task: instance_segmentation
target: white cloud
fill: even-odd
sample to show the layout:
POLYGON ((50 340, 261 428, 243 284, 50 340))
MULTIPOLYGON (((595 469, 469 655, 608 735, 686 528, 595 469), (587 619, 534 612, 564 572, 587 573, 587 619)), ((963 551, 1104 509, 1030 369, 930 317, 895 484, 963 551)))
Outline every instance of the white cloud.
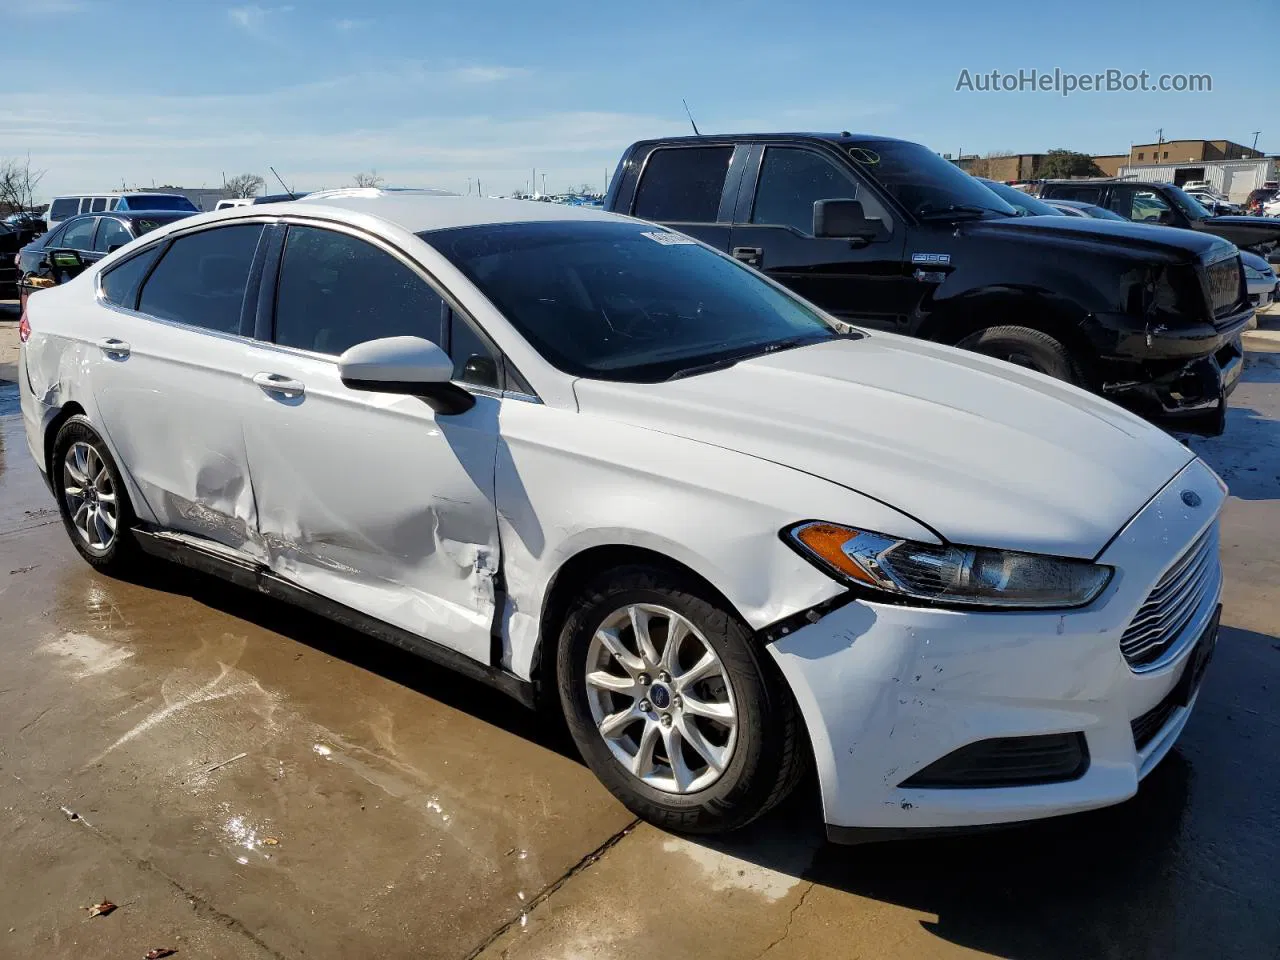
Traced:
POLYGON ((451 73, 452 77, 457 80, 468 83, 493 83, 526 76, 530 72, 522 68, 500 66, 473 65, 456 68, 451 73))
POLYGON ((366 19, 358 19, 345 18, 332 21, 333 28, 341 32, 347 32, 370 25, 373 21, 366 19))
POLYGON ((266 35, 265 28, 269 19, 278 14, 290 12, 294 9, 292 5, 288 5, 273 7, 263 7, 256 4, 248 4, 240 6, 232 7, 227 10, 228 17, 234 25, 252 35, 261 37, 266 35))

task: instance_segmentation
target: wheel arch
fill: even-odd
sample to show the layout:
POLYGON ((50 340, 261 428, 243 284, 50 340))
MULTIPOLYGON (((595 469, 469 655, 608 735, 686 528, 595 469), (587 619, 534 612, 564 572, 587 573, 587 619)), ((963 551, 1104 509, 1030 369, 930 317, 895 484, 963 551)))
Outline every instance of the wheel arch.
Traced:
POLYGON ((45 427, 43 449, 44 465, 47 477, 52 478, 54 448, 58 433, 66 422, 76 415, 87 416, 85 409, 77 401, 67 401, 45 427))

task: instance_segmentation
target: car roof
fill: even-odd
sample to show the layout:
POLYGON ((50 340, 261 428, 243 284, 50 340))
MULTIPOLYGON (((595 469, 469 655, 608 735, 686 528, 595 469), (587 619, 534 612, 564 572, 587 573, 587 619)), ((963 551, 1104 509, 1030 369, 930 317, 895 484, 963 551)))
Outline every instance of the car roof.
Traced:
POLYGON ((1065 206, 1080 209, 1095 207, 1098 205, 1090 202, 1065 199, 1051 198, 1047 198, 1042 201, 1053 206, 1065 206))
POLYGON ((411 233, 450 228, 491 224, 572 220, 587 221, 626 221, 631 219, 597 209, 526 200, 498 199, 457 196, 436 196, 392 193, 383 196, 333 197, 287 201, 277 204, 235 207, 218 212, 219 217, 229 219, 258 216, 268 213, 314 215, 324 211, 364 214, 392 223, 411 233))
POLYGON ((819 140, 846 144, 862 142, 891 142, 912 143, 898 138, 873 134, 853 133, 848 131, 834 132, 809 132, 733 133, 706 135, 653 138, 636 142, 633 147, 641 147, 662 144, 692 145, 702 143, 709 144, 723 144, 727 141, 819 140))
POLYGON ((174 220, 187 218, 196 215, 190 210, 124 210, 116 209, 112 210, 89 211, 66 217, 61 223, 68 223, 75 220, 91 217, 100 217, 107 216, 119 219, 132 221, 141 219, 158 220, 174 220))

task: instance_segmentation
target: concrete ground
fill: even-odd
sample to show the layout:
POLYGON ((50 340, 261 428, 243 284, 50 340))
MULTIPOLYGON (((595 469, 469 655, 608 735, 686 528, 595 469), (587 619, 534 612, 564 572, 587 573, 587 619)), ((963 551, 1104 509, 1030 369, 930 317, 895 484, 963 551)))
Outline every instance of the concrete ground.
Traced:
MULTIPOLYGON (((991 955, 1042 960, 1083 957, 1280 957, 1280 832, 1280 342, 1250 336, 1248 364, 1223 437, 1192 444, 1233 487, 1222 530, 1226 588, 1223 635, 1196 711, 1177 748, 1125 806, 983 836, 842 849, 822 842, 812 783, 767 820, 725 841, 692 841, 636 824, 576 759, 562 732, 494 692, 288 607, 174 569, 138 585, 99 577, 73 553, 24 445, 12 384, 0 389, 0 957, 139 957, 154 947, 176 947, 178 960, 201 957, 680 958, 904 958, 991 955), (83 908, 107 898, 120 907, 93 919, 83 908)), ((0 320, 0 342, 12 339, 13 322, 0 320)))

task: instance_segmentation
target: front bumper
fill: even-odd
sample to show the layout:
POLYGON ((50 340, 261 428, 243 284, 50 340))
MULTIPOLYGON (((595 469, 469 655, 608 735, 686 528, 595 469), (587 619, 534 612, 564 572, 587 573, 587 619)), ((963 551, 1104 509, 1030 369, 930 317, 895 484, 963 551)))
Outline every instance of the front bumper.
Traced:
POLYGON ((1098 559, 1117 570, 1105 593, 1086 609, 1067 611, 966 612, 853 601, 776 640, 770 648, 802 711, 814 750, 828 831, 833 839, 849 839, 852 828, 893 833, 1008 823, 1072 813, 1115 804, 1135 795, 1140 781, 1171 748, 1194 706, 1194 694, 1161 717, 1158 727, 1139 749, 1132 723, 1168 702, 1219 605, 1222 578, 1215 566, 1213 586, 1163 658, 1141 673, 1129 666, 1118 647, 1121 635, 1160 578, 1215 520, 1226 495, 1215 475, 1198 460, 1182 471, 1134 518, 1098 559), (1087 744, 1088 763, 1076 778, 1063 782, 991 787, 905 787, 903 782, 961 747, 998 738, 1038 737, 1080 733, 1087 744), (1188 509, 1180 496, 1191 489, 1203 503, 1188 509))

